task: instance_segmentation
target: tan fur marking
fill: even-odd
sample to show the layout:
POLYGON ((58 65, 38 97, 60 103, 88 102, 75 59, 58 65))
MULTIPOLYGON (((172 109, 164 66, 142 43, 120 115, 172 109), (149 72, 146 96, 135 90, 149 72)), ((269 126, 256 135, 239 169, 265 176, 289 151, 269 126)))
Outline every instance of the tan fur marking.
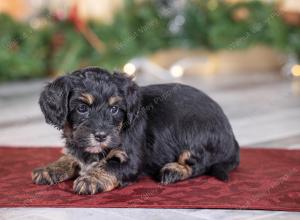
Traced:
POLYGON ((77 186, 78 188, 79 186, 79 190, 78 193, 80 194, 84 194, 84 193, 87 189, 87 184, 84 183, 86 182, 79 182, 77 186))
POLYGON ((42 178, 44 178, 48 180, 52 185, 53 183, 53 181, 50 176, 48 172, 47 171, 43 171, 42 174, 42 178))
POLYGON ((72 136, 73 130, 68 122, 66 122, 63 129, 63 136, 66 138, 71 138, 72 136))
POLYGON ((88 93, 82 93, 79 99, 83 101, 84 102, 89 105, 93 104, 94 100, 95 100, 94 96, 88 93))
POLYGON ((186 162, 189 158, 190 160, 191 154, 191 152, 187 150, 186 150, 182 152, 179 157, 178 162, 178 163, 182 165, 186 165, 186 162))
POLYGON ((113 190, 115 188, 119 185, 119 183, 116 176, 113 174, 106 171, 101 167, 95 167, 87 172, 84 176, 82 176, 75 180, 73 187, 73 188, 77 193, 82 194, 94 194, 98 192, 99 190, 99 185, 100 187, 100 191, 104 192, 113 190))
POLYGON ((121 132, 121 130, 123 127, 123 121, 121 121, 117 128, 119 132, 120 130, 121 132))
POLYGON ((75 177, 78 173, 78 164, 71 156, 65 155, 64 155, 56 161, 52 163, 45 167, 39 168, 36 169, 32 171, 32 181, 37 184, 54 184, 75 177))
POLYGON ((74 191, 79 194, 94 194, 99 192, 103 192, 110 191, 119 186, 119 182, 117 178, 114 174, 109 172, 105 170, 106 162, 107 164, 106 159, 103 159, 103 160, 93 163, 88 166, 86 166, 86 168, 80 172, 81 176, 74 181, 73 187, 74 191))
POLYGON ((118 102, 122 100, 122 98, 118 96, 112 96, 114 97, 110 97, 108 101, 109 105, 112 106, 118 102))
POLYGON ((108 153, 108 154, 106 158, 107 159, 109 160, 110 159, 114 157, 118 158, 120 161, 122 163, 126 161, 127 161, 128 157, 128 156, 125 151, 117 148, 113 149, 108 153))
POLYGON ((187 179, 188 178, 192 175, 192 171, 191 167, 186 165, 182 165, 176 162, 172 163, 169 163, 165 165, 162 169, 162 172, 167 169, 172 170, 178 172, 181 176, 181 180, 187 179))
POLYGON ((99 172, 98 175, 98 179, 100 183, 101 184, 102 184, 104 192, 105 191, 110 191, 118 186, 118 182, 116 176, 111 173, 105 172, 107 171, 102 170, 102 172, 99 172))

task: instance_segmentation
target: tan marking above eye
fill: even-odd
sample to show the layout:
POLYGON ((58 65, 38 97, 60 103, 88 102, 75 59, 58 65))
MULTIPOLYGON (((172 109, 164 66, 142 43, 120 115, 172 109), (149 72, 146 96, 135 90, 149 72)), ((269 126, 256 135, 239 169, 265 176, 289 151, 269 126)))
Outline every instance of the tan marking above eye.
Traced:
POLYGON ((118 96, 112 96, 114 97, 110 97, 108 101, 109 105, 111 106, 122 100, 122 98, 118 96))
POLYGON ((95 99, 94 96, 88 93, 82 93, 80 97, 78 98, 87 104, 91 105, 91 103, 92 105, 95 99))

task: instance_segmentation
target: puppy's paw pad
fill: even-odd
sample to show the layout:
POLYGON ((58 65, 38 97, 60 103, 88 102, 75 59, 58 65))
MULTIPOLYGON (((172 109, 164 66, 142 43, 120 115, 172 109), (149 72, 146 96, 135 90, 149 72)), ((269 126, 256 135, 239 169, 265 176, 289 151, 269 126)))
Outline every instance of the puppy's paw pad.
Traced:
POLYGON ((73 188, 74 192, 81 195, 90 194, 95 194, 103 191, 103 190, 100 183, 99 182, 95 177, 91 176, 83 176, 78 178, 74 181, 73 188))
POLYGON ((181 180, 181 176, 179 172, 175 170, 169 169, 163 169, 162 171, 161 169, 160 176, 160 180, 161 184, 165 185, 173 183, 178 181, 181 180))
POLYGON ((47 168, 38 168, 32 171, 32 182, 36 184, 46 185, 50 185, 55 183, 53 179, 52 179, 50 174, 47 168))

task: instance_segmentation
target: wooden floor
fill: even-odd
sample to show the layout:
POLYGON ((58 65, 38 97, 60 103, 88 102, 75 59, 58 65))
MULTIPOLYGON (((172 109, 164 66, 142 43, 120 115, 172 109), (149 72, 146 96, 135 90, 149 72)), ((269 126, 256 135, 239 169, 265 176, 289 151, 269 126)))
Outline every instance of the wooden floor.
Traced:
MULTIPOLYGON (((164 80, 142 75, 137 75, 137 82, 142 85, 177 81, 194 86, 206 92, 220 104, 229 118, 239 143, 244 147, 254 147, 300 149, 300 80, 288 80, 275 73, 249 73, 247 74, 196 76, 185 76, 179 80, 164 80)), ((0 145, 13 146, 61 146, 63 143, 57 130, 45 124, 37 103, 38 96, 46 80, 17 83, 0 85, 0 145)), ((213 218, 232 219, 300 219, 300 213, 286 212, 253 211, 231 210, 192 210, 148 209, 48 209, 34 209, 24 208, 22 209, 0 209, 0 219, 50 219, 54 216, 58 219, 79 219, 85 217, 85 219, 101 219, 100 216, 111 219, 168 219, 172 218, 187 219, 206 219, 213 218)))

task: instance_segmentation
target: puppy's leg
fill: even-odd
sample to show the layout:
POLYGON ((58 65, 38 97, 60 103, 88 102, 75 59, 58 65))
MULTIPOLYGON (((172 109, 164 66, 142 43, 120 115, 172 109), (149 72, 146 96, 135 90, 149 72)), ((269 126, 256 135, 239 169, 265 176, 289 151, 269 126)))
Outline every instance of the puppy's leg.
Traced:
POLYGON ((119 186, 123 186, 124 175, 130 175, 134 176, 137 172, 136 170, 132 169, 132 164, 128 161, 128 157, 124 150, 118 149, 113 149, 107 156, 105 160, 90 165, 84 173, 74 181, 73 188, 74 192, 78 194, 97 194, 95 193, 110 191, 119 186))
POLYGON ((187 179, 191 177, 196 176, 203 174, 204 174, 205 170, 205 167, 200 165, 202 164, 199 161, 200 158, 198 158, 194 155, 193 155, 191 151, 187 150, 185 150, 180 154, 178 159, 177 162, 168 163, 161 168, 160 173, 160 182, 163 184, 168 184, 187 179))
POLYGON ((232 159, 232 161, 217 163, 211 166, 208 171, 207 174, 211 176, 213 176, 222 181, 226 181, 225 182, 229 180, 229 172, 239 165, 239 161, 233 161, 232 159))
POLYGON ((64 181, 72 178, 78 175, 79 167, 78 163, 70 156, 66 155, 64 155, 56 161, 52 163, 45 167, 37 168, 32 171, 32 179, 33 183, 38 184, 49 184, 49 185, 64 181))

